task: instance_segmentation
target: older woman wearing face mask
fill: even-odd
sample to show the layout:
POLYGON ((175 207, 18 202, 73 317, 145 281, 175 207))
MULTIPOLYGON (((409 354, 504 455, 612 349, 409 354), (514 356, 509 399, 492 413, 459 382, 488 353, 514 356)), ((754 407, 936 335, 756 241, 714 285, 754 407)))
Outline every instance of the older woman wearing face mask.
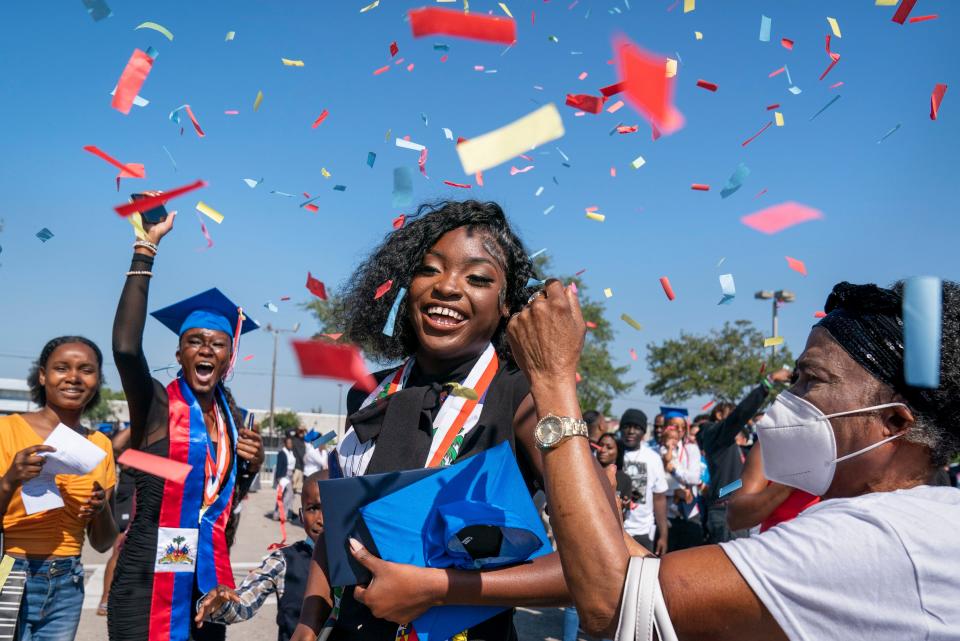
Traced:
MULTIPOLYGON (((619 639, 649 638, 656 618, 662 639, 844 639, 937 640, 956 639, 960 623, 960 555, 956 544, 960 525, 960 490, 925 485, 933 469, 960 451, 960 284, 943 282, 940 387, 922 390, 905 384, 901 282, 889 290, 872 285, 837 284, 826 303, 826 317, 811 330, 791 390, 780 395, 757 427, 767 478, 822 496, 824 501, 759 536, 667 554, 659 563, 638 559, 648 554, 624 536, 614 511, 601 503, 608 490, 596 474, 587 439, 573 435, 541 439, 538 425, 552 524, 567 582, 587 630, 608 635, 620 627, 619 639), (605 563, 596 563, 596 549, 606 550, 605 563)), ((574 376, 585 329, 575 295, 553 281, 540 297, 512 320, 508 332, 515 358, 528 375, 540 423, 560 417, 580 418, 574 376)))

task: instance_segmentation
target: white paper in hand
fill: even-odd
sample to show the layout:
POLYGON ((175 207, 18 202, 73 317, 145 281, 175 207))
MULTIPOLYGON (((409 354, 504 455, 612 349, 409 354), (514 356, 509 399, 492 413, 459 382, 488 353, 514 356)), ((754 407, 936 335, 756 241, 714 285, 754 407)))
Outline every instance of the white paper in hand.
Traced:
POLYGON ((56 485, 55 476, 59 474, 87 474, 93 471, 106 456, 106 452, 71 428, 60 423, 43 443, 52 447, 57 451, 38 453, 46 459, 42 473, 37 477, 23 484, 21 495, 27 515, 47 510, 63 507, 64 503, 56 485))

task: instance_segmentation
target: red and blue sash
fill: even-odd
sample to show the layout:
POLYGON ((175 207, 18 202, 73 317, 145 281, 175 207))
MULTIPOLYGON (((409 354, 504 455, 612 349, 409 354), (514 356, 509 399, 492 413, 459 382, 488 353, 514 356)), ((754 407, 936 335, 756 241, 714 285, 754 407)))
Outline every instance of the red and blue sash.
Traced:
MULTIPOLYGON (((234 588, 234 583, 224 531, 230 515, 236 472, 236 457, 232 456, 228 474, 215 501, 206 509, 202 510, 205 479, 205 464, 210 444, 201 408, 188 385, 179 376, 166 387, 169 403, 169 459, 190 464, 192 468, 183 485, 166 480, 159 520, 159 529, 170 528, 196 530, 196 549, 191 551, 181 544, 174 552, 195 558, 194 571, 154 571, 149 641, 185 641, 189 639, 194 579, 202 594, 221 584, 234 588)), ((237 443, 237 428, 229 410, 226 415, 231 445, 237 443)), ((222 390, 217 391, 227 408, 222 390)), ((158 553, 158 565, 163 562, 158 553)))

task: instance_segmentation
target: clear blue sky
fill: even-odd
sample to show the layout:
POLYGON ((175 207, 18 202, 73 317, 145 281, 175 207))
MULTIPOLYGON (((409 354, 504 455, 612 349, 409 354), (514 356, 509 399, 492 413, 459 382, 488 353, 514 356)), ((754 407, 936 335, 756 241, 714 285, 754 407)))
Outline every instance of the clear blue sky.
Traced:
MULTIPOLYGON (((94 23, 79 0, 45 6, 17 2, 6 9, 7 28, 0 44, 0 70, 4 79, 0 231, 0 376, 22 377, 47 338, 64 333, 86 334, 109 352, 112 318, 131 252, 132 229, 111 210, 134 190, 169 189, 203 177, 210 187, 171 204, 181 215, 162 247, 151 286, 151 310, 216 284, 263 322, 316 329, 295 304, 310 298, 303 285, 308 270, 335 288, 390 228, 393 167, 412 167, 415 199, 478 197, 501 202, 532 252, 546 247, 559 274, 584 270, 590 296, 612 287, 607 313, 618 331, 612 354, 639 384, 614 410, 636 405, 650 411, 657 403, 643 394, 645 343, 720 326, 725 320, 750 319, 768 332, 770 305, 751 298, 757 289, 791 288, 798 298, 781 313, 781 332, 796 354, 832 285, 839 280, 885 282, 920 273, 960 280, 960 227, 954 190, 958 136, 958 4, 921 0, 913 15, 938 13, 939 20, 901 26, 889 21, 894 9, 861 2, 701 0, 689 15, 667 0, 618 2, 508 0, 518 24, 518 42, 512 49, 440 36, 413 40, 404 14, 420 4, 390 0, 361 15, 366 0, 327 2, 237 0, 229 3, 110 1, 114 17, 94 23), (616 114, 578 117, 563 102, 566 93, 593 93, 616 80, 609 40, 620 31, 647 49, 681 59, 675 98, 688 123, 679 133, 653 142, 641 117, 627 106, 616 114), (458 191, 441 181, 469 182, 442 127, 469 138, 507 123, 550 101, 559 104, 567 134, 533 153, 535 170, 511 177, 508 163, 485 173, 485 187, 458 191), (134 47, 161 52, 140 94, 152 102, 125 116, 110 108, 110 92, 134 47), (789 199, 821 209, 826 218, 767 237, 739 224, 740 216, 789 199), (149 178, 113 186, 116 170, 81 149, 92 143, 125 162, 143 162, 149 178), (226 215, 221 226, 206 220, 216 246, 206 252, 193 206, 200 198, 226 215), (824 81, 826 16, 837 17, 843 35, 832 46, 843 58, 824 81), (167 114, 188 102, 208 135, 200 140, 188 125, 182 136, 167 114), (428 181, 416 172, 417 153, 393 146, 398 134, 429 146, 428 181), (740 161, 753 170, 742 190, 724 201, 718 192, 740 161), (772 127, 745 149, 739 144, 773 117, 764 107, 780 102, 786 126, 772 127), (731 306, 719 306, 718 273, 735 275, 738 296, 731 306), (320 195, 316 215, 269 190, 320 195), (930 94, 936 82, 950 85, 937 121, 928 118, 930 94), (176 40, 133 27, 148 19, 168 27, 176 40), (761 13, 773 18, 771 42, 758 42, 761 13), (786 63, 801 94, 789 94, 785 75, 767 76, 786 63), (809 277, 787 269, 785 254, 806 261, 809 277), (668 303, 657 281, 669 275, 678 298, 668 303), (641 125, 636 135, 607 135, 620 122, 641 125), (595 205, 607 216, 604 224, 585 219, 583 208, 595 205), (639 333, 617 320, 624 311, 644 325, 639 333), (406 62, 394 67, 388 49, 395 39, 406 62), (838 93, 842 98, 813 122, 809 117, 838 93), (56 235, 45 245, 33 235, 44 226, 56 235), (716 94, 694 86, 700 78, 719 84, 716 94), (331 116, 315 130, 309 126, 324 108, 331 116), (264 183, 252 191, 240 179, 264 177, 264 183), (304 60, 305 67, 284 67, 280 57, 304 60), (693 182, 713 185, 708 193, 689 190, 693 182), (265 95, 259 112, 251 110, 258 89, 265 95), (902 128, 881 144, 877 140, 899 122, 902 128), (793 52, 780 47, 781 36, 795 40, 793 52), (637 171, 629 163, 640 154, 648 163, 637 171), (378 154, 373 170, 364 164, 369 150, 378 154), (447 63, 432 46, 449 44, 447 63), (262 307, 269 299, 281 307, 277 315, 262 307), (570 158, 565 168, 557 146, 570 158)), ((299 380, 289 345, 280 344, 277 405, 337 411, 337 385, 329 381, 299 380)), ((242 405, 264 407, 269 401, 270 334, 245 336, 241 353, 255 358, 241 365, 232 385, 242 405)), ((151 367, 172 363, 176 339, 151 318, 144 344, 151 367)), ((502 13, 495 1, 471 0, 470 11, 502 13)), ((108 383, 120 386, 111 363, 108 383)))

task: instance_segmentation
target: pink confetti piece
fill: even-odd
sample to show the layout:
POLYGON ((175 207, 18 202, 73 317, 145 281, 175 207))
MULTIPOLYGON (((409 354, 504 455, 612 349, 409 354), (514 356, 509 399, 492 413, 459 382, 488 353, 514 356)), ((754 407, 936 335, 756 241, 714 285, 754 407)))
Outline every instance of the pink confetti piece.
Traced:
POLYGON ((785 256, 787 263, 789 268, 799 273, 804 276, 807 276, 807 270, 805 264, 802 260, 796 259, 789 256, 785 256))
POLYGON ((784 48, 788 50, 792 50, 794 46, 794 41, 790 39, 786 38, 781 38, 781 44, 784 48))
POLYGON ((835 83, 828 88, 833 89, 834 89, 844 85, 844 81, 840 81, 835 83))
POLYGON ((585 72, 581 72, 578 77, 578 80, 582 80, 581 81, 588 77, 588 73, 584 71, 585 72))
POLYGON ((516 166, 511 166, 510 171, 510 175, 513 176, 520 174, 526 173, 534 169, 535 165, 529 165, 519 170, 516 166))
POLYGON ((823 218, 823 214, 818 210, 796 202, 790 201, 775 205, 742 217, 740 222, 749 227, 764 234, 774 234, 801 223, 823 218))
POLYGON ((634 348, 630 348, 629 353, 632 360, 637 361, 638 359, 637 353, 635 349, 634 348))
POLYGON ((328 109, 324 109, 317 118, 312 124, 312 128, 316 128, 328 117, 329 113, 328 109))
POLYGON ((243 358, 243 361, 246 362, 253 360, 254 356, 254 355, 250 354, 252 355, 248 355, 243 358))
POLYGON ((771 121, 764 126, 755 134, 746 140, 742 143, 742 147, 746 146, 758 137, 770 127, 773 125, 773 122, 771 121))
POLYGON ((784 72, 786 67, 782 67, 768 74, 768 78, 771 78, 776 76, 784 72))
POLYGON ((675 295, 668 277, 664 276, 659 279, 661 285, 665 294, 670 301, 675 300, 675 295))
POLYGON ((373 75, 379 75, 385 72, 389 71, 390 67, 389 65, 385 65, 385 66, 379 68, 373 71, 373 75))
POLYGON ((226 115, 239 115, 240 112, 237 110, 227 110, 223 112, 226 115))
POLYGON ((458 188, 467 189, 472 188, 472 185, 453 182, 452 181, 444 180, 443 183, 449 186, 458 188))
POLYGON ((606 110, 609 113, 614 113, 621 109, 624 105, 624 102, 622 100, 618 100, 618 101, 609 106, 606 110))

